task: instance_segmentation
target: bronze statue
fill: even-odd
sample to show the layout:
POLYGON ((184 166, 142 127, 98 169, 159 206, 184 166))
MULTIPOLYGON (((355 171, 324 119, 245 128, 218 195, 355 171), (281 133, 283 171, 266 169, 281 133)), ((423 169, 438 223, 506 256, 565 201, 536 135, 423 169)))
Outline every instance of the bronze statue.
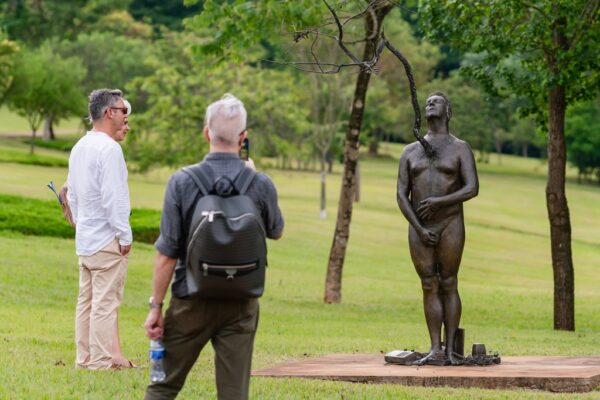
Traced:
POLYGON ((408 145, 401 154, 397 186, 397 202, 404 216, 409 222, 409 244, 412 261, 421 280, 425 315, 432 347, 427 355, 415 363, 419 364, 460 364, 461 360, 454 353, 454 342, 461 315, 461 302, 457 288, 457 277, 465 240, 465 233, 462 203, 478 195, 478 179, 474 157, 469 145, 451 134, 448 127, 452 112, 450 103, 446 95, 436 91, 428 97, 425 106, 428 131, 424 138, 432 148, 428 153, 418 141, 408 145), (444 354, 441 337, 442 323, 446 332, 444 354))

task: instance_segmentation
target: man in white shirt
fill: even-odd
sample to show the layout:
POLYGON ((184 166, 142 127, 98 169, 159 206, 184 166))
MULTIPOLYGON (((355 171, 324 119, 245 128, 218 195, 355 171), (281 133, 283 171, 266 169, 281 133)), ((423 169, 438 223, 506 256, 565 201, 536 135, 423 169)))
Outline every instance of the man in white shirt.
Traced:
POLYGON ((114 368, 120 366, 133 366, 121 353, 118 333, 117 310, 122 301, 129 254, 133 238, 129 222, 130 206, 127 178, 128 174, 122 150, 117 142, 123 140, 128 130, 128 117, 130 110, 120 90, 99 89, 92 92, 89 97, 89 117, 93 125, 92 130, 79 140, 72 150, 69 160, 68 188, 67 197, 76 228, 76 252, 79 257, 80 283, 76 314, 76 366, 93 370, 114 368))

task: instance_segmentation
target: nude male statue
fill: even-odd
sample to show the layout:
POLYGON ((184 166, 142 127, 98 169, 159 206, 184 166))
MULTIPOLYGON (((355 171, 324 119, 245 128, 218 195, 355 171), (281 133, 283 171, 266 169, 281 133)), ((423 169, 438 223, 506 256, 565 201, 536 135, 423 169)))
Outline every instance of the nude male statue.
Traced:
POLYGON ((437 91, 428 97, 424 108, 429 130, 424 138, 433 147, 434 156, 429 159, 419 141, 407 146, 401 154, 397 186, 397 202, 404 216, 409 222, 409 244, 412 261, 421 280, 426 321, 432 345, 428 355, 416 362, 420 364, 459 364, 460 360, 454 354, 454 341, 461 317, 461 302, 457 288, 457 277, 465 240, 465 233, 462 203, 478 195, 478 178, 474 158, 470 146, 450 133, 448 127, 452 112, 450 103, 446 95, 437 91), (443 324, 445 328, 445 354, 442 350, 441 329, 443 324))

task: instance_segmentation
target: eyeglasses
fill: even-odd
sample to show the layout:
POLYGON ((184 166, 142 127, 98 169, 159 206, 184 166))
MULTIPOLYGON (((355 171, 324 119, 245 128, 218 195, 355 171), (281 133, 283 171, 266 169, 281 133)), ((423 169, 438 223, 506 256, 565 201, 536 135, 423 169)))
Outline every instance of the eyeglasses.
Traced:
POLYGON ((127 115, 128 111, 128 108, 126 107, 109 107, 112 109, 121 110, 121 112, 125 115, 127 115))

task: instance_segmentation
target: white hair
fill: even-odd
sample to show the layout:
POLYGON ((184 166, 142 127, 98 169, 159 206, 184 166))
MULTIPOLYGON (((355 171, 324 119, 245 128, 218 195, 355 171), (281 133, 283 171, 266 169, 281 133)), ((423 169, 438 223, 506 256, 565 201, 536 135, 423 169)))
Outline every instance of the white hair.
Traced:
POLYGON ((239 135, 246 129, 247 114, 243 102, 231 94, 227 93, 220 99, 207 107, 205 118, 205 126, 208 127, 209 136, 212 141, 217 141, 227 145, 233 145, 237 143, 239 135))

